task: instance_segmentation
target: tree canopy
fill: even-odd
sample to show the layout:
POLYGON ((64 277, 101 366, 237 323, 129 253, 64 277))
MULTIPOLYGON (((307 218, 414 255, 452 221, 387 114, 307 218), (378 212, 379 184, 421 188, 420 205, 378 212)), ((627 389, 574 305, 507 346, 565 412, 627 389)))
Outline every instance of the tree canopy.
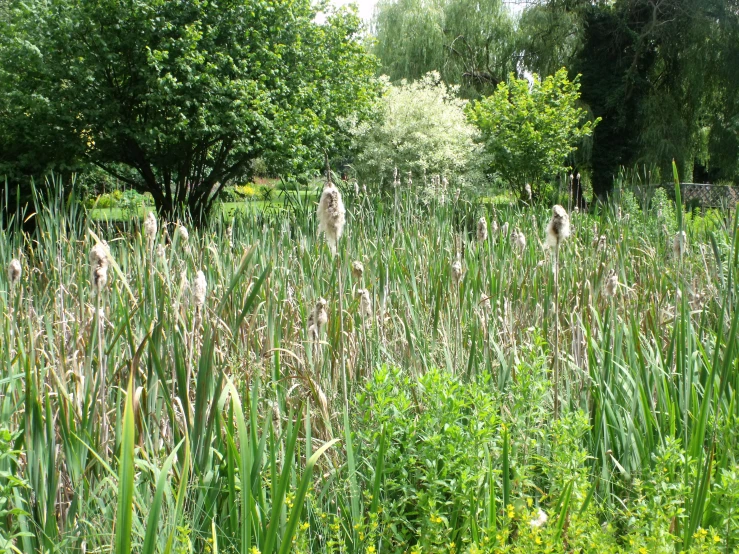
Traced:
POLYGON ((337 120, 350 114, 362 113, 378 91, 373 76, 377 66, 359 40, 360 21, 353 11, 331 13, 323 24, 316 22, 316 10, 308 0, 193 1, 137 0, 128 3, 109 0, 60 0, 23 2, 12 0, 9 6, 10 17, 0 26, 0 148, 3 162, 31 171, 87 163, 96 165, 139 190, 151 193, 161 211, 172 212, 186 206, 194 213, 206 213, 218 189, 249 172, 253 160, 260 157, 286 171, 297 172, 323 159, 324 151, 338 148, 337 120))
POLYGON ((463 96, 473 97, 492 92, 497 84, 506 78, 508 73, 516 70, 515 28, 513 18, 500 0, 380 0, 373 23, 376 42, 374 50, 381 62, 381 72, 388 75, 392 81, 420 79, 430 71, 437 71, 447 83, 460 85, 463 96))

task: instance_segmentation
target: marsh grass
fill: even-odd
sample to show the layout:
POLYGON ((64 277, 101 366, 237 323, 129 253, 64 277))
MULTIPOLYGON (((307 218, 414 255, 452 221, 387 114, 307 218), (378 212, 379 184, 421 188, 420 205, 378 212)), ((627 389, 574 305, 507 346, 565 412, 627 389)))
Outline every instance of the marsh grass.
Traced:
POLYGON ((388 203, 344 191, 347 224, 336 258, 317 233, 314 208, 224 220, 191 232, 186 250, 175 237, 164 258, 151 259, 164 238, 164 229, 150 245, 135 220, 110 227, 83 214, 73 199, 55 195, 36 205, 34 234, 6 230, 0 237, 0 266, 24 252, 24 273, 11 298, 7 281, 1 281, 0 426, 19 432, 15 445, 23 453, 10 470, 28 482, 3 493, 18 512, 0 519, 0 526, 19 551, 105 552, 203 552, 406 552, 417 546, 433 552, 509 549, 563 548, 585 537, 606 552, 630 538, 637 547, 703 548, 716 528, 720 548, 734 548, 739 534, 729 514, 725 472, 735 470, 737 404, 737 220, 718 220, 697 230, 681 219, 691 246, 677 263, 652 211, 633 211, 626 226, 607 205, 592 214, 572 214, 573 235, 558 248, 557 290, 542 247, 549 208, 498 205, 492 214, 461 198, 454 203, 416 197, 398 186, 388 203), (107 240, 114 263, 101 307, 89 284, 87 256, 95 237, 107 240), (529 237, 520 252, 500 233, 478 244, 476 223, 482 215, 529 237), (363 261, 362 287, 370 293, 376 324, 365 326, 351 284, 351 260, 363 261), (181 274, 192 280, 201 268, 208 285, 201 321, 181 288, 181 274), (306 323, 318 297, 330 299, 328 323, 315 350, 306 323), (553 389, 547 375, 557 343, 560 347, 560 416, 555 422, 553 389), (604 294, 611 269, 627 284, 613 299, 604 294), (465 276, 450 287, 450 260, 458 251, 465 276), (663 486, 669 508, 650 508, 645 498, 663 486), (527 525, 541 507, 550 517, 541 530, 527 525), (407 458, 411 442, 434 463, 407 458), (480 429, 466 439, 470 417, 479 418, 480 429), (480 318, 481 298, 490 299, 490 315, 480 318), (422 441, 414 427, 420 419, 429 422, 422 441), (615 238, 598 251, 600 233, 615 238), (403 469, 414 468, 417 482, 403 476, 403 469), (428 532, 405 532, 408 521, 428 532), (468 456, 457 449, 475 444, 468 456))

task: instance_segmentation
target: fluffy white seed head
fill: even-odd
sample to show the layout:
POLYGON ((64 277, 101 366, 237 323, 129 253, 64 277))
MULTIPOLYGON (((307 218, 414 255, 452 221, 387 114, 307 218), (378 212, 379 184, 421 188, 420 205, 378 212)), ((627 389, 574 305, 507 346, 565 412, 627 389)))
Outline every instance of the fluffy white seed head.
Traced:
POLYGON ((533 200, 532 199, 532 189, 530 184, 528 183, 526 183, 524 189, 524 190, 529 201, 533 200))
POLYGON ((560 205, 555 205, 552 209, 552 217, 547 225, 546 234, 547 234, 546 241, 547 246, 552 247, 557 246, 569 236, 571 231, 570 226, 569 217, 565 209, 560 205))
POLYGON ((159 244, 157 247, 156 251, 157 257, 163 260, 166 258, 166 250, 164 246, 165 245, 159 244))
POLYGON ((535 518, 530 521, 530 526, 533 528, 539 528, 543 527, 546 523, 548 519, 547 514, 543 510, 539 509, 538 513, 536 518, 535 518))
POLYGON ((490 230, 493 235, 497 234, 498 230, 499 232, 499 227, 497 221, 495 220, 493 220, 490 225, 490 230))
POLYGON ((99 293, 104 289, 107 283, 108 278, 107 274, 107 270, 108 266, 107 265, 99 265, 93 269, 93 285, 95 290, 99 293))
POLYGON ((107 267, 109 259, 109 253, 107 244, 104 240, 103 242, 98 243, 91 249, 90 254, 90 263, 94 271, 95 267, 103 266, 107 267))
POLYGON ((370 294, 367 289, 358 289, 356 294, 360 301, 359 308, 359 313, 363 320, 370 318, 372 314, 372 303, 370 294))
POLYGON ((526 244, 526 238, 523 233, 516 229, 511 235, 511 243, 513 247, 521 251, 525 250, 526 244))
POLYGON ((345 209, 340 191, 333 183, 329 182, 324 188, 317 208, 318 226, 319 232, 323 232, 333 254, 336 255, 338 243, 342 235, 345 223, 345 209))
POLYGON ((320 297, 317 301, 315 306, 308 319, 308 328, 309 334, 313 340, 318 340, 320 334, 321 328, 327 324, 328 320, 327 305, 327 301, 320 297))
POLYGON ((231 247, 233 247, 233 227, 234 226, 230 225, 227 228, 226 233, 230 248, 231 247))
POLYGON ((351 270, 352 274, 357 280, 361 280, 363 275, 364 269, 363 265, 361 261, 356 260, 351 263, 351 270))
POLYGON ((20 281, 22 270, 20 262, 18 259, 12 259, 8 266, 7 271, 7 276, 11 287, 15 287, 18 283, 20 281))
POLYGON ((189 233, 186 227, 182 225, 178 225, 176 229, 175 233, 178 238, 178 240, 182 241, 183 243, 187 243, 189 239, 189 233))
POLYGON ((147 239, 147 241, 152 242, 155 238, 157 233, 158 225, 157 218, 153 212, 149 212, 146 217, 144 223, 144 233, 147 239))
POLYGON ((197 273, 193 286, 193 292, 194 302, 197 309, 204 307, 207 291, 207 281, 205 275, 201 269, 197 273))
POLYGON ((501 230, 501 235, 505 237, 506 236, 508 235, 509 226, 508 222, 506 222, 502 225, 501 230))
POLYGON ((604 235, 600 235, 600 236, 597 242, 597 251, 599 252, 605 250, 607 243, 607 237, 604 235))
POLYGON ((452 277, 455 285, 459 285, 463 274, 462 269, 461 261, 457 258, 452 264, 451 268, 452 272, 452 277))
POLYGON ((487 240, 488 236, 488 228, 487 221, 484 216, 478 220, 477 227, 477 241, 481 243, 487 240))
POLYGON ((618 287, 618 279, 616 271, 612 269, 609 273, 606 281, 605 288, 605 295, 610 298, 614 297, 616 295, 618 287))
POLYGON ((676 257, 681 257, 686 252, 687 246, 687 236, 685 231, 679 231, 675 236, 673 242, 673 251, 676 257))

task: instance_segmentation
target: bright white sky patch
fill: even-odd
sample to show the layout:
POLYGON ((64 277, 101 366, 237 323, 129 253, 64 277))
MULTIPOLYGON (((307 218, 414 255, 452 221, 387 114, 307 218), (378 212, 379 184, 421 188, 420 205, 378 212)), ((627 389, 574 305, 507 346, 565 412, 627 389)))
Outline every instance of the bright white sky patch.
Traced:
MULTIPOLYGON (((336 6, 342 6, 353 2, 357 4, 359 8, 359 14, 363 21, 367 23, 371 20, 377 0, 332 0, 332 4, 336 6)), ((527 0, 505 0, 504 2, 513 13, 518 14, 524 9, 527 0)))

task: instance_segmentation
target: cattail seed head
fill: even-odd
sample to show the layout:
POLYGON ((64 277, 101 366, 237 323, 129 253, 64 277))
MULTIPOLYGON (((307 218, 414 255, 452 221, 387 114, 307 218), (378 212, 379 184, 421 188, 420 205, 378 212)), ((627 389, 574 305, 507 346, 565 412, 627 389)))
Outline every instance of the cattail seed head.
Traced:
POLYGON ((525 250, 526 244, 526 238, 523 232, 518 231, 520 230, 515 229, 511 235, 511 245, 521 251, 525 250))
POLYGON ((679 231, 675 236, 673 242, 673 251, 676 257, 682 257, 685 252, 687 248, 687 236, 685 231, 679 231))
POLYGON ((526 183, 524 189, 528 199, 530 202, 532 199, 532 189, 530 184, 528 183, 526 183))
POLYGON ((351 272, 355 279, 360 280, 363 275, 364 269, 363 265, 361 261, 356 260, 351 263, 351 272))
POLYGON ((146 217, 144 223, 144 233, 146 237, 148 242, 152 242, 155 238, 157 233, 158 225, 157 218, 153 212, 149 212, 146 217))
POLYGON ((99 266, 103 266, 107 267, 109 258, 109 253, 107 244, 105 241, 98 243, 91 249, 90 254, 90 263, 93 269, 99 266))
POLYGON ((201 269, 197 273, 194 283, 193 288, 194 304, 195 302, 196 309, 200 310, 204 306, 207 292, 207 283, 205 275, 201 269))
POLYGON ((311 313, 308 319, 308 325, 309 335, 315 340, 319 339, 321 328, 327 324, 328 320, 328 314, 326 310, 327 306, 327 302, 324 298, 319 298, 316 303, 314 310, 311 313))
POLYGON ((605 295, 610 298, 614 297, 616 294, 618 286, 618 279, 617 274, 615 270, 611 269, 608 275, 605 286, 605 295))
POLYGON ((360 301, 359 308, 359 313, 363 320, 368 319, 372 314, 372 303, 370 294, 367 289, 358 289, 356 294, 360 301))
POLYGON ((228 241, 230 247, 233 247, 233 227, 234 226, 230 225, 227 228, 226 233, 228 241))
POLYGON ((178 225, 176 229, 175 233, 179 240, 183 241, 181 242, 187 243, 189 239, 189 233, 186 227, 182 225, 178 225))
POLYGON ((166 258, 166 250, 164 246, 165 245, 160 244, 157 246, 156 253, 158 258, 162 259, 166 258))
POLYGON ((494 236, 499 231, 499 227, 497 222, 498 221, 494 220, 491 222, 490 229, 491 232, 494 236))
POLYGON ((22 271, 21 265, 19 259, 12 259, 8 266, 7 270, 7 274, 8 280, 12 289, 16 286, 20 280, 22 271))
POLYGON ((93 269, 93 285, 96 291, 100 293, 107 283, 107 265, 99 265, 93 269))
POLYGON ((104 241, 96 244, 90 251, 90 261, 92 273, 92 277, 91 278, 94 289, 99 294, 105 287, 108 279, 107 272, 110 256, 107 243, 104 241))
POLYGON ((555 205, 552 209, 552 217, 546 229, 547 236, 546 240, 547 246, 553 247, 558 245, 570 235, 570 226, 569 217, 565 209, 560 205, 555 205))
POLYGON ((462 269, 461 261, 457 258, 452 264, 451 268, 452 272, 452 277, 455 285, 459 285, 463 274, 462 269))
POLYGON ((342 235, 345 223, 345 209, 339 189, 333 183, 328 182, 324 188, 321 196, 317 210, 317 215, 319 223, 318 228, 319 232, 323 232, 331 250, 332 254, 336 255, 338 243, 342 235))
POLYGON ((600 236, 597 242, 597 251, 599 252, 603 250, 605 250, 607 242, 607 237, 604 235, 600 235, 600 236))
POLYGON ((501 230, 501 235, 505 237, 506 236, 508 235, 509 225, 509 224, 510 223, 506 222, 502 225, 501 230))
POLYGON ((488 236, 488 228, 487 221, 484 216, 478 220, 477 229, 477 241, 481 243, 487 240, 488 236))

